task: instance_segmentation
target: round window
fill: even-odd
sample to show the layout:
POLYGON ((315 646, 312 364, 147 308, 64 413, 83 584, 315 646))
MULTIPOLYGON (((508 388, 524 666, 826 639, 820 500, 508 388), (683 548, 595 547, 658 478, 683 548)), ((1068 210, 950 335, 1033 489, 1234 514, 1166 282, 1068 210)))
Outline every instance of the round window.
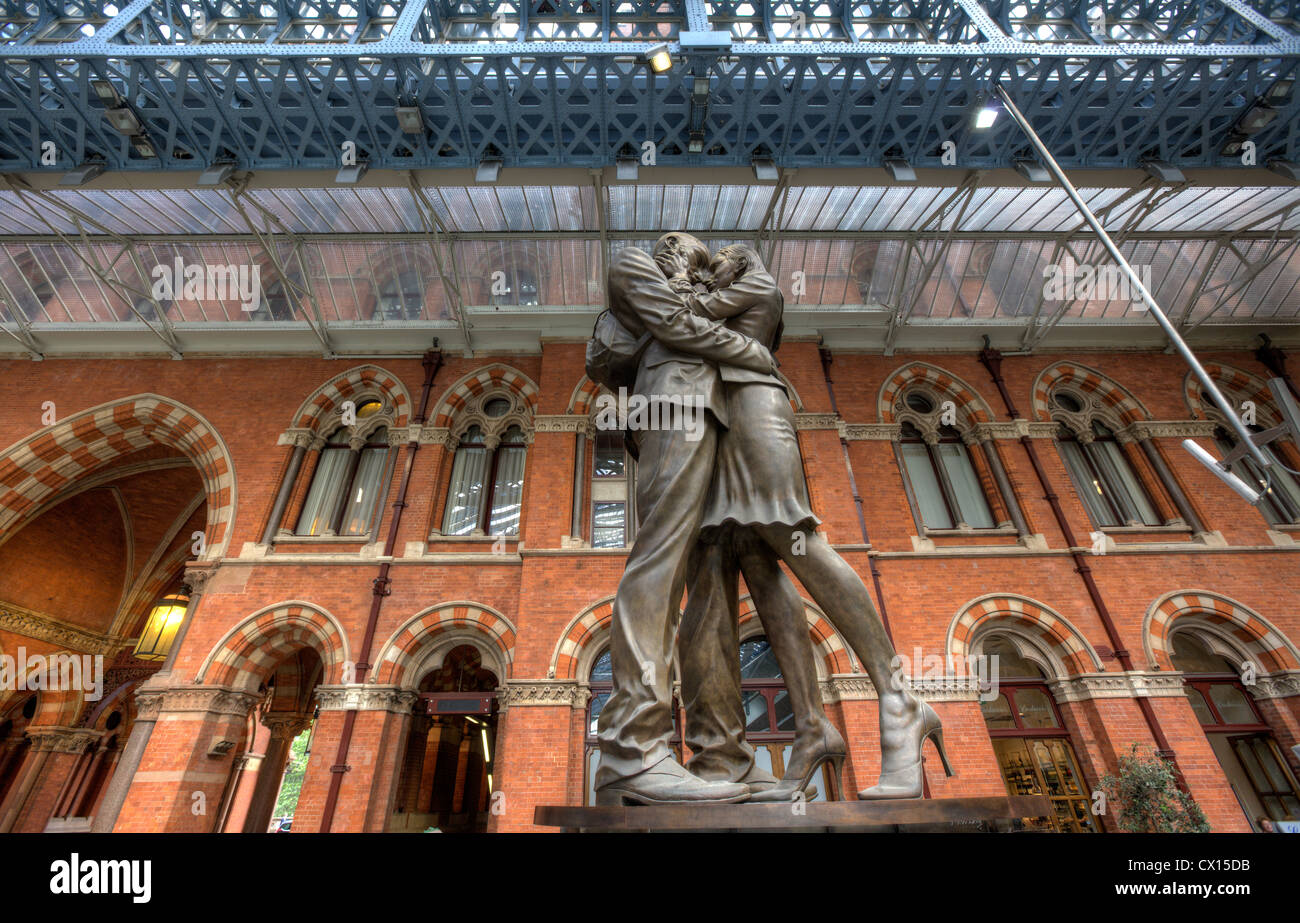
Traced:
POLYGON ((381 400, 372 399, 364 401, 356 407, 356 415, 357 419, 363 419, 373 415, 381 411, 383 406, 381 400))
POLYGON ((1057 392, 1054 396, 1053 400, 1056 406, 1061 409, 1071 413, 1076 413, 1081 412, 1083 408, 1083 404, 1078 398, 1068 392, 1057 392))
POLYGON ((928 414, 934 411, 934 402, 926 395, 919 392, 914 392, 906 396, 905 403, 910 409, 918 413, 924 414, 928 414))
POLYGON ((503 416, 508 413, 511 407, 511 402, 503 398, 494 398, 485 403, 483 409, 484 414, 490 418, 497 418, 503 416))

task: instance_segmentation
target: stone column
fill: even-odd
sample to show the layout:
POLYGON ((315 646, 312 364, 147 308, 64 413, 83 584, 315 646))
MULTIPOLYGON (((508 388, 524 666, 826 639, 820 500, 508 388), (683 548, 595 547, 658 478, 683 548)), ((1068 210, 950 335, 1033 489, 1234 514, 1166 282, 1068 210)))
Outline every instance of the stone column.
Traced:
POLYGON ((256 781, 243 826, 243 832, 258 833, 267 831, 281 786, 292 742, 310 723, 310 716, 272 713, 263 716, 260 723, 271 731, 257 775, 256 781))
POLYGON ((289 462, 278 491, 272 509, 262 540, 263 545, 272 544, 279 530, 289 503, 293 495, 298 478, 312 435, 309 431, 300 431, 293 434, 291 439, 293 447, 289 462))
POLYGON ((25 732, 32 742, 22 777, 6 801, 4 817, 0 819, 0 832, 42 832, 54 811, 56 802, 71 772, 87 747, 101 736, 101 732, 88 729, 57 726, 29 726, 25 732))
POLYGON ((120 832, 211 832, 219 821, 223 797, 231 778, 237 745, 246 735, 248 713, 261 699, 256 694, 213 685, 188 685, 166 688, 154 719, 154 726, 113 828, 120 832))
POLYGON ((206 584, 216 569, 214 565, 189 565, 186 570, 184 581, 190 592, 186 613, 174 639, 167 658, 160 670, 142 684, 135 692, 136 715, 131 731, 100 804, 91 828, 92 832, 112 832, 131 785, 132 779, 140 765, 152 734, 161 704, 161 697, 170 684, 170 673, 202 597, 206 584))
POLYGON ((332 774, 342 774, 337 805, 331 827, 332 832, 383 832, 395 803, 397 780, 408 721, 419 694, 392 685, 368 684, 320 685, 315 689, 319 710, 308 767, 294 821, 294 832, 319 832, 325 799, 332 774), (335 766, 344 712, 358 711, 347 766, 335 766))

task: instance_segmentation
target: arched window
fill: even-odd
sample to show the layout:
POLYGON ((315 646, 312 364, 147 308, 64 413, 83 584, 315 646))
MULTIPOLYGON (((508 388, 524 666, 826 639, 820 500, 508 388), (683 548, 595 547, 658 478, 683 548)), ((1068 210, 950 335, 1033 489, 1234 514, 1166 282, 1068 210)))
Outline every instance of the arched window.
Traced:
POLYGON ((1052 803, 1053 816, 1046 819, 1026 819, 1027 826, 1059 832, 1098 832, 1090 808, 1089 789, 1079 772, 1073 748, 1047 683, 1047 676, 1039 665, 1021 654, 1014 642, 995 635, 985 639, 980 647, 983 656, 997 658, 999 680, 994 698, 981 701, 980 706, 1009 795, 1046 795, 1052 803))
POLYGON ((941 403, 925 391, 913 390, 903 398, 904 410, 900 440, 898 444, 899 456, 921 524, 925 529, 992 528, 996 526, 984 488, 975 470, 969 450, 957 428, 942 423, 941 403))
MULTIPOLYGON (((586 713, 586 741, 584 759, 586 767, 586 805, 595 805, 594 777, 599 756, 599 744, 597 736, 598 717, 612 691, 612 655, 607 649, 596 659, 589 676, 589 689, 590 693, 586 713)), ((678 714, 675 708, 672 713, 678 714)))
POLYGON ((389 460, 388 428, 383 425, 363 428, 361 436, 355 431, 383 410, 383 402, 373 398, 356 406, 357 427, 340 426, 326 438, 296 528, 297 535, 367 535, 373 528, 389 460))
POLYGON ((597 430, 593 443, 591 502, 591 547, 596 548, 616 548, 630 545, 635 534, 635 519, 633 506, 635 461, 627 450, 622 432, 597 430))
POLYGON ((1190 631, 1182 631, 1172 634, 1170 658, 1175 668, 1182 672, 1190 704, 1222 768, 1253 824, 1257 827, 1259 818, 1300 823, 1300 788, 1269 727, 1260 713, 1234 664, 1211 647, 1221 647, 1223 642, 1215 643, 1190 631))
MULTIPOLYGON (((765 637, 760 635, 742 641, 739 651, 742 697, 746 739, 755 751, 755 763, 778 778, 782 777, 793 747, 795 734, 794 711, 776 657, 765 637)), ((826 801, 830 797, 832 774, 825 764, 820 771, 820 783, 813 801, 826 801)))
POLYGON ((424 298, 424 283, 420 272, 414 268, 397 273, 391 273, 381 282, 377 294, 374 316, 383 320, 418 320, 423 316, 424 298))
MULTIPOLYGON (((1283 465, 1296 469, 1296 464, 1276 451, 1276 444, 1262 447, 1262 452, 1273 461, 1266 476, 1257 462, 1248 455, 1240 459, 1231 466, 1234 473, 1248 484, 1258 485, 1265 495, 1258 508, 1270 524, 1292 524, 1300 522, 1300 484, 1295 476, 1284 470, 1283 465)), ((1238 440, 1226 426, 1221 426, 1214 431, 1214 438, 1222 457, 1238 445, 1238 440)), ((1207 393, 1201 391, 1201 398, 1207 415, 1221 423, 1223 419, 1207 393)), ((1266 427, 1250 423, 1247 427, 1252 433, 1262 432, 1266 427)), ((1232 394, 1228 398, 1239 407, 1243 403, 1239 395, 1232 394)))
POLYGON ((1094 524, 1098 526, 1122 526, 1161 525, 1162 521, 1120 445, 1112 429, 1099 419, 1082 397, 1069 391, 1059 390, 1052 395, 1053 418, 1062 424, 1056 437, 1059 450, 1078 493, 1094 524))
POLYGON ((538 305, 540 301, 540 288, 537 274, 531 267, 513 266, 493 274, 490 287, 492 305, 538 305))
POLYGON ((528 438, 520 422, 520 414, 513 399, 502 395, 489 395, 460 421, 461 431, 457 441, 444 513, 442 533, 446 535, 469 535, 475 533, 494 535, 518 535, 520 526, 523 488, 528 438))

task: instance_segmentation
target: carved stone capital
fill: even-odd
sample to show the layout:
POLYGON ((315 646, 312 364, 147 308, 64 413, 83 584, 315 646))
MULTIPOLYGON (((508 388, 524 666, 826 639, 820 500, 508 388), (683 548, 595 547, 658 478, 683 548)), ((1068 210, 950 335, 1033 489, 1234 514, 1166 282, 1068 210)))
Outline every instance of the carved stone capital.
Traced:
POLYGON ((869 677, 864 674, 837 674, 819 684, 824 702, 858 701, 875 700, 878 696, 869 677))
POLYGON ((875 423, 859 424, 842 423, 839 428, 840 436, 848 441, 896 441, 901 438, 901 424, 895 423, 875 423))
POLYGON ((593 428, 590 417, 584 414, 563 414, 561 415, 537 415, 533 417, 534 428, 536 433, 555 433, 580 432, 585 434, 593 428))
POLYGON ((309 448, 316 437, 316 433, 312 429, 294 427, 287 430, 279 436, 277 444, 295 447, 309 448))
POLYGON ((218 570, 217 566, 210 562, 191 562, 186 565, 183 577, 183 583, 188 590, 191 597, 201 595, 204 591, 208 583, 218 570))
POLYGON ((164 699, 165 689, 150 689, 143 687, 135 693, 136 713, 136 721, 154 721, 159 717, 164 699))
POLYGON ((1132 671, 1130 672, 1094 673, 1052 680, 1048 684, 1057 702, 1069 702, 1093 699, 1153 697, 1186 697, 1181 672, 1155 671, 1132 671))
POLYGON ((1116 433, 1117 438, 1127 437, 1134 440, 1161 438, 1180 438, 1212 437, 1218 425, 1214 421, 1198 420, 1174 420, 1172 421, 1138 421, 1133 423, 1116 433))
POLYGON ((450 437, 450 431, 445 427, 438 427, 430 425, 425 425, 418 430, 418 438, 421 445, 442 445, 446 446, 450 437))
POLYGON ((1265 699, 1284 698, 1294 696, 1300 696, 1300 670, 1286 670, 1257 676, 1255 685, 1247 688, 1255 699, 1265 699))
POLYGON ((273 739, 286 740, 291 740, 295 738, 310 725, 311 715, 304 715, 284 713, 268 713, 261 716, 260 723, 268 728, 273 739))
POLYGON ((498 707, 503 710, 513 707, 529 706, 585 707, 587 695, 576 680, 547 680, 515 681, 511 680, 506 682, 498 691, 498 707))
POLYGON ((29 726, 26 730, 27 737, 31 739, 31 749, 37 752, 66 753, 80 753, 85 751, 88 746, 103 737, 103 732, 84 728, 72 728, 60 726, 29 726))
POLYGON ((823 413, 795 413, 795 429, 800 430, 838 430, 842 421, 837 414, 823 413))
POLYGON ((245 717, 262 699, 256 694, 232 690, 225 686, 191 685, 167 688, 162 694, 160 713, 205 713, 245 717))
POLYGON ((321 710, 387 711, 394 713, 405 713, 411 711, 418 698, 418 694, 393 685, 361 684, 346 685, 319 685, 316 691, 317 702, 321 710))
POLYGON ((123 641, 104 634, 90 631, 41 613, 8 602, 0 602, 0 629, 19 635, 53 644, 57 647, 81 653, 108 655, 122 646, 123 641))

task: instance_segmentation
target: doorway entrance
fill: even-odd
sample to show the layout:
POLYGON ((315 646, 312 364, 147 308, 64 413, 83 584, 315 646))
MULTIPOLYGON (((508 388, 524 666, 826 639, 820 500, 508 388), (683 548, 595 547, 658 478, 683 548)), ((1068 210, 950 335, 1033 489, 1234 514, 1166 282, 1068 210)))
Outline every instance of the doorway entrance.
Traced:
POLYGON ((478 650, 466 644, 449 651, 441 667, 429 673, 420 684, 420 696, 412 719, 390 832, 486 833, 494 782, 493 764, 497 731, 496 673, 483 667, 478 650))

